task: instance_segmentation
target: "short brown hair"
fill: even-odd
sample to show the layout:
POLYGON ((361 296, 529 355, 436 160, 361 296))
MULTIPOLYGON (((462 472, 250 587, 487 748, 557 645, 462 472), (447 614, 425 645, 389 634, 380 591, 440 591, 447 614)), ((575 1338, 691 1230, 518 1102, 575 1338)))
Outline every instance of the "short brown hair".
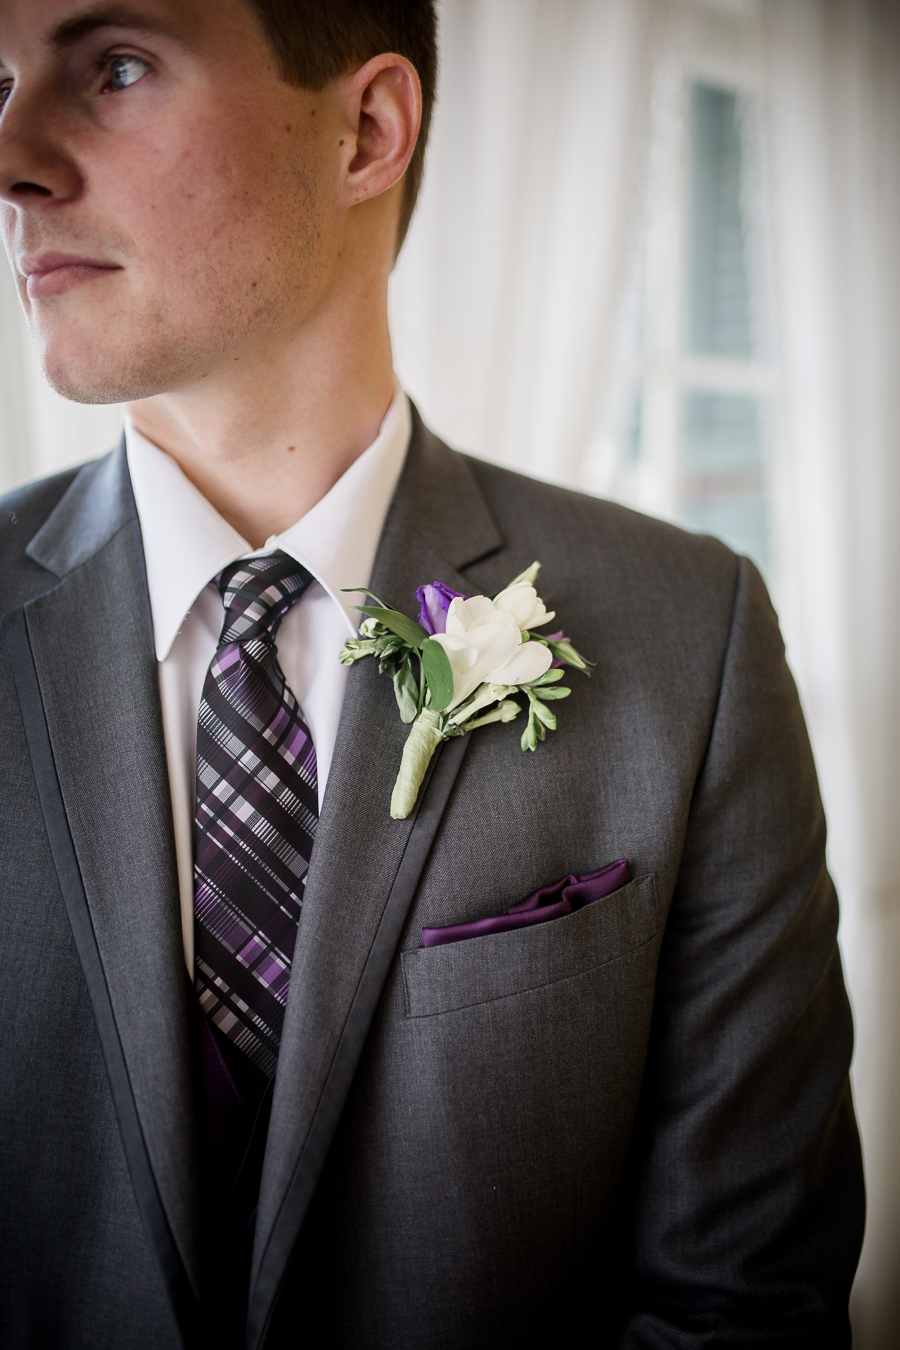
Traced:
POLYGON ((422 89, 422 119, 418 140, 405 175, 403 206, 399 225, 397 250, 402 244, 412 216, 423 175, 425 151, 436 90, 437 74, 437 23, 434 0, 250 0, 274 49, 284 80, 303 88, 318 90, 337 77, 383 52, 395 52, 409 60, 417 71, 422 89))

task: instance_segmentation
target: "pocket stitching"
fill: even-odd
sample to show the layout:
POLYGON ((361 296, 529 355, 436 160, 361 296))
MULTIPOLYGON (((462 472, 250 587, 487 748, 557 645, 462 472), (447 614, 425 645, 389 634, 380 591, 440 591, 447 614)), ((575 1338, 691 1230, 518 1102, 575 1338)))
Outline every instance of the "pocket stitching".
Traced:
MULTIPOLYGON (((411 1020, 442 1015, 484 1005, 574 979, 631 956, 654 941, 660 930, 658 896, 655 873, 651 872, 642 877, 634 878, 635 882, 647 879, 651 882, 654 925, 652 932, 642 941, 594 964, 554 979, 544 980, 537 984, 521 986, 515 989, 488 997, 476 999, 469 1003, 439 1008, 429 1012, 415 1013, 411 1011, 409 975, 402 957, 407 953, 401 953, 401 967, 403 971, 404 997, 406 1019, 411 1020)), ((575 915, 567 915, 551 922, 550 927, 575 915)), ((617 893, 613 892, 611 896, 603 898, 610 899, 617 893)), ((416 952, 424 949, 418 948, 411 951, 416 952)), ((601 899, 597 904, 603 904, 601 899)))
POLYGON ((597 964, 558 978, 545 981, 539 984, 526 986, 487 998, 480 999, 470 1003, 441 1008, 430 1012, 416 1013, 407 1012, 407 1019, 414 1020, 446 1015, 497 1002, 582 977, 599 969, 630 957, 652 943, 659 932, 659 924, 647 939, 626 951, 597 964))

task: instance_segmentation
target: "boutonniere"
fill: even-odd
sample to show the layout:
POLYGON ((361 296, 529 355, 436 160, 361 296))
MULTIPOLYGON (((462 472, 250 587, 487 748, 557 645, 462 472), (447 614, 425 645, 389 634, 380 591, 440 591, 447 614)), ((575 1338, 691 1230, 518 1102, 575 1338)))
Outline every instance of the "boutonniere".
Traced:
POLYGON ((345 666, 370 655, 379 660, 379 672, 392 678, 401 721, 411 723, 391 801, 391 817, 404 820, 412 810, 432 756, 442 741, 494 722, 510 722, 527 709, 528 718, 520 743, 523 750, 534 751, 548 730, 556 730, 556 717, 549 703, 567 697, 572 690, 559 684, 565 664, 588 674, 588 663, 561 632, 546 637, 534 631, 554 619, 533 587, 540 565, 537 561, 496 596, 465 596, 439 582, 419 587, 415 594, 420 606, 418 622, 382 603, 370 590, 360 588, 378 604, 356 607, 367 616, 360 628, 360 637, 346 641, 339 658, 345 666))

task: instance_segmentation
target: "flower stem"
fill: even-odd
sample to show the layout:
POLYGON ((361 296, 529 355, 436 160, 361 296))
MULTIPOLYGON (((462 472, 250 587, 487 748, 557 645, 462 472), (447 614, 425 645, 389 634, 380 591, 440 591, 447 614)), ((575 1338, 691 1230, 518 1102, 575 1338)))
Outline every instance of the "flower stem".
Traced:
POLYGON ((391 798, 391 818, 406 819, 414 807, 420 787, 434 752, 444 737, 440 729, 441 716, 429 709, 422 709, 413 723, 403 751, 400 768, 391 798))

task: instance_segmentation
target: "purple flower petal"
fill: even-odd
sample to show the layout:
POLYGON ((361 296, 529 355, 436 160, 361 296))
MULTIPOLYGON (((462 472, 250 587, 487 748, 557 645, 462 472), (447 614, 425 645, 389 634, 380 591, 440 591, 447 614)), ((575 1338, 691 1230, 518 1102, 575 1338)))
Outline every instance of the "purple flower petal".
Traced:
POLYGON ((420 586, 415 594, 420 606, 418 622, 431 635, 446 632, 446 616, 453 598, 467 598, 460 593, 453 591, 442 582, 420 586))

